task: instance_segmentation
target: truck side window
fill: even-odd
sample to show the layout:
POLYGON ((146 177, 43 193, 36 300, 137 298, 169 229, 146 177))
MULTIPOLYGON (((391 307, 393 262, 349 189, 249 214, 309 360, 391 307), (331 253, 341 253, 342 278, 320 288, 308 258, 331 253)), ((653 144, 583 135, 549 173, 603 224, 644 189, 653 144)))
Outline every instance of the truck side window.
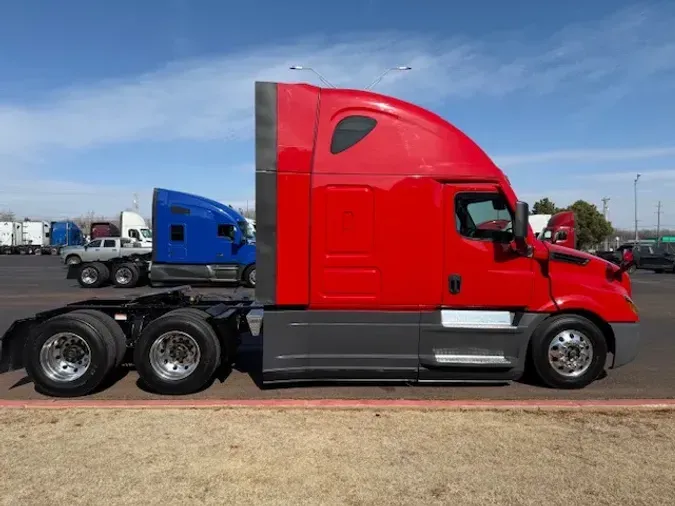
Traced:
POLYGON ((87 245, 90 247, 100 247, 102 241, 100 240, 94 240, 87 245))
POLYGON ((104 242, 103 247, 108 248, 114 248, 116 245, 116 241, 112 239, 107 239, 109 240, 104 240, 104 242))
POLYGON ((218 237, 228 238, 233 241, 235 237, 235 230, 233 225, 227 224, 219 224, 218 226, 217 233, 218 237))
POLYGON ((562 241, 567 240, 567 232, 565 231, 559 231, 556 235, 556 241, 562 241))
POLYGON ((354 115, 344 118, 339 121, 334 130, 331 142, 330 151, 333 154, 337 154, 348 149, 356 144, 364 138, 376 127, 377 123, 375 119, 365 116, 354 115))
POLYGON ((184 241, 184 226, 182 225, 171 225, 170 232, 170 239, 171 241, 182 242, 184 241))
POLYGON ((487 240, 495 242, 510 242, 513 237, 512 226, 513 216, 503 196, 497 193, 459 193, 455 199, 455 207, 457 230, 462 236, 472 239, 481 240, 487 240))
POLYGON ((138 231, 134 229, 130 229, 129 231, 129 235, 131 238, 140 239, 140 236, 138 231))

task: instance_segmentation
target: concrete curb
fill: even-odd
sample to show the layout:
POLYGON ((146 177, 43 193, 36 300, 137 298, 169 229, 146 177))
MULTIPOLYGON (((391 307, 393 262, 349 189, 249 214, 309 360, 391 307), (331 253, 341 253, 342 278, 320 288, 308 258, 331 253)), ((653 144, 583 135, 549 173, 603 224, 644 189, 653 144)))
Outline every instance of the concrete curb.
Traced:
POLYGON ((486 410, 514 410, 518 409, 539 410, 575 410, 636 409, 675 409, 675 399, 628 399, 606 400, 406 400, 366 399, 360 400, 338 399, 275 399, 211 400, 207 399, 127 400, 68 399, 59 400, 0 400, 0 409, 194 409, 235 408, 285 408, 308 409, 436 409, 461 410, 469 409, 486 410))

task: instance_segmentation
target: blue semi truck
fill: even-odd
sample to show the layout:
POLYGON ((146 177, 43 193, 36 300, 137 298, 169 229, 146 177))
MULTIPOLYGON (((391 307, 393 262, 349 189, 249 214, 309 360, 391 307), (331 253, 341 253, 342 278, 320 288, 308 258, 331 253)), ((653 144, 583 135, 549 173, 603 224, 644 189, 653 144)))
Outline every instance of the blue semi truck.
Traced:
MULTIPOLYGON (((142 282, 147 277, 152 286, 163 286, 181 284, 199 285, 204 284, 237 283, 253 288, 256 283, 256 256, 255 233, 246 218, 229 206, 207 198, 177 191, 157 188, 153 192, 152 253, 148 259, 118 257, 106 262, 87 262, 69 267, 67 279, 79 279, 83 276, 101 276, 119 287, 132 287, 142 282)), ((99 286, 104 285, 102 281, 93 284, 99 286)), ((82 286, 91 284, 80 281, 82 286)))
POLYGON ((52 254, 60 254, 63 247, 72 246, 78 246, 84 244, 85 240, 85 237, 81 229, 72 221, 61 221, 59 222, 51 222, 49 242, 51 251, 49 252, 52 254))

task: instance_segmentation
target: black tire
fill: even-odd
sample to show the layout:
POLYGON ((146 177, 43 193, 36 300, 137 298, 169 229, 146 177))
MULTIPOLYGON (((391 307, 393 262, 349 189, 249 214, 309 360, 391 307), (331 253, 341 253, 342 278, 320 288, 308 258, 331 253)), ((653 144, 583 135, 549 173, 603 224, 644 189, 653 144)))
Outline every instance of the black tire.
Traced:
POLYGON ((251 288, 255 288, 256 284, 256 264, 252 264, 247 267, 243 272, 242 277, 242 282, 246 287, 251 288))
POLYGON ((548 387, 562 389, 578 389, 583 388, 595 381, 604 369, 608 351, 606 339, 598 327, 588 319, 578 315, 564 314, 551 317, 543 321, 533 334, 531 342, 531 354, 532 364, 540 380, 548 387), (552 366, 549 360, 549 346, 558 335, 565 330, 575 331, 584 335, 590 344, 593 354, 589 365, 583 374, 575 377, 565 376, 552 366))
POLYGON ((28 375, 34 383, 37 390, 50 396, 59 397, 77 397, 86 395, 98 388, 111 371, 116 362, 116 348, 114 338, 106 326, 94 316, 79 311, 53 317, 45 322, 27 339, 24 350, 24 361, 28 375), (76 334, 84 340, 91 351, 91 358, 89 366, 85 373, 71 381, 59 381, 51 378, 41 363, 40 356, 42 347, 51 337, 61 332, 68 332, 76 334))
POLYGON ((127 348, 126 343, 126 335, 120 326, 112 317, 98 310, 80 309, 68 314, 86 314, 96 318, 109 330, 113 338, 115 344, 116 354, 115 367, 119 367, 122 363, 126 353, 127 348))
POLYGON ((138 267, 132 263, 121 263, 113 267, 112 278, 113 285, 119 288, 132 288, 137 286, 140 278, 140 273, 138 267), (123 281, 117 280, 118 273, 125 275, 123 281))
POLYGON ((653 272, 657 274, 661 274, 665 271, 662 269, 654 269, 654 271, 653 272))
POLYGON ((94 262, 92 263, 88 263, 82 264, 78 273, 78 282, 82 288, 99 288, 109 279, 110 275, 109 269, 102 262, 94 262), (84 280, 91 274, 93 280, 91 283, 84 280))
POLYGON ((81 259, 78 255, 74 254, 66 257, 65 262, 66 265, 78 264, 82 263, 81 259))
POLYGON ((205 320, 211 316, 206 312, 196 308, 188 307, 184 307, 186 308, 181 308, 173 310, 163 315, 162 317, 165 317, 177 315, 191 315, 198 318, 205 320))
MULTIPOLYGON (((221 348, 220 343, 213 329, 204 319, 184 313, 182 314, 165 315, 153 321, 145 328, 135 346, 134 357, 136 368, 143 383, 153 392, 166 395, 183 395, 197 392, 212 379, 221 361, 221 348), (151 347, 162 335, 172 331, 183 332, 191 337, 197 344, 200 352, 200 358, 195 367, 190 374, 182 378, 170 379, 163 377, 153 368, 150 357, 151 347)), ((173 370, 180 366, 175 365, 173 370)))

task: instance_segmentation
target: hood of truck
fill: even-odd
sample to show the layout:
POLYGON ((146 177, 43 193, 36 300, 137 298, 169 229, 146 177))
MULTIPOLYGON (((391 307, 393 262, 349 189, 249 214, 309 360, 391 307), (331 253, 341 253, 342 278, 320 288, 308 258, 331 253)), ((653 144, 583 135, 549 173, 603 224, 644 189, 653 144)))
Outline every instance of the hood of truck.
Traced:
POLYGON ((634 305, 631 299, 632 289, 630 278, 626 272, 621 272, 619 267, 597 256, 567 247, 545 243, 549 252, 547 264, 551 298, 558 309, 581 309, 592 312, 609 322, 618 321, 634 321, 638 318, 633 309, 634 305))

